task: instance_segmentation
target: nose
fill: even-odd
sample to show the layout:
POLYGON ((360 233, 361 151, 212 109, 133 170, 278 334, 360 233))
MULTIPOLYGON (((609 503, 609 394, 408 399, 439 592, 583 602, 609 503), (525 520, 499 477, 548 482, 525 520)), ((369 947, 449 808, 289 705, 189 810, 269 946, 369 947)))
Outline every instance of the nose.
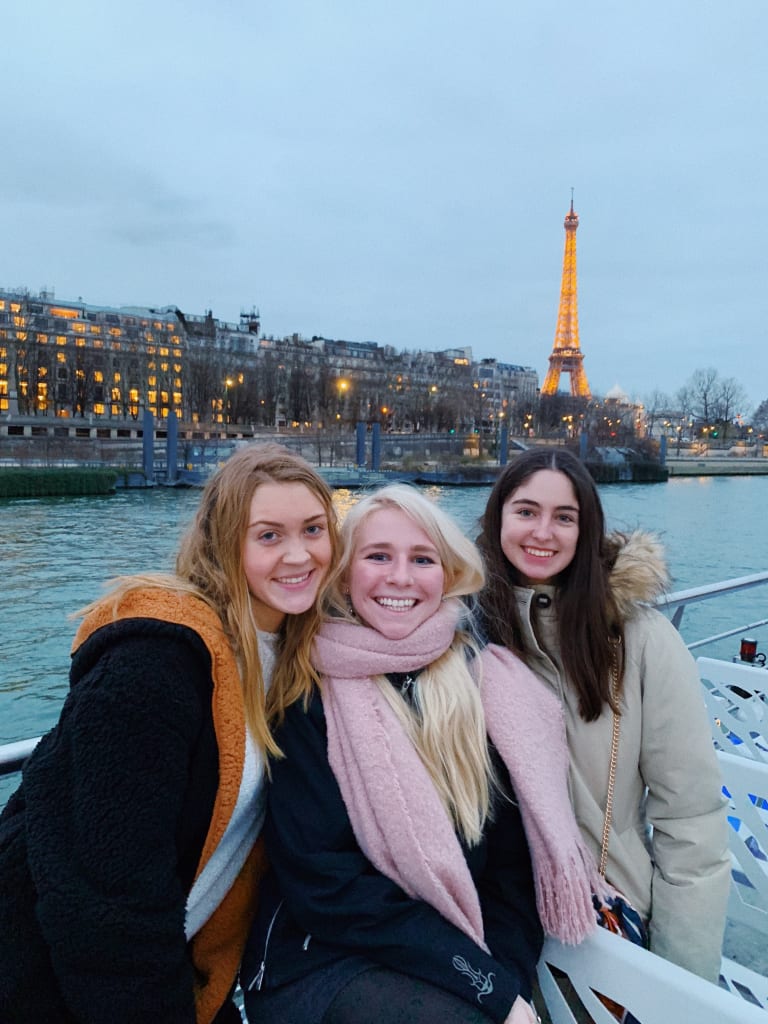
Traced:
POLYGON ((396 558, 391 562, 389 572, 387 576, 387 581, 394 584, 402 586, 410 586, 413 582, 413 578, 410 564, 407 558, 396 558))
POLYGON ((306 562, 308 557, 306 539, 302 536, 293 536, 288 538, 282 556, 284 562, 299 564, 306 562))
POLYGON ((553 532, 552 527, 552 520, 550 516, 546 515, 541 515, 536 520, 533 532, 534 536, 550 538, 553 532))

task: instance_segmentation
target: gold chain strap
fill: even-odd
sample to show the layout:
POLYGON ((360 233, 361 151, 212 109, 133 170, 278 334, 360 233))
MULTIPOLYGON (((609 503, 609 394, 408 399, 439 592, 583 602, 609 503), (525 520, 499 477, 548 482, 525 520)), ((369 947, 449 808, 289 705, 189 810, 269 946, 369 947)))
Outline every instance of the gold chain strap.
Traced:
MULTIPOLYGON (((600 876, 605 877, 607 865, 609 840, 612 818, 613 799, 617 766, 620 732, 620 715, 614 711, 613 716, 612 735, 608 783, 599 868, 600 876)), ((614 704, 618 702, 619 688, 619 650, 621 642, 620 638, 611 640, 612 648, 611 681, 611 696, 614 704)))

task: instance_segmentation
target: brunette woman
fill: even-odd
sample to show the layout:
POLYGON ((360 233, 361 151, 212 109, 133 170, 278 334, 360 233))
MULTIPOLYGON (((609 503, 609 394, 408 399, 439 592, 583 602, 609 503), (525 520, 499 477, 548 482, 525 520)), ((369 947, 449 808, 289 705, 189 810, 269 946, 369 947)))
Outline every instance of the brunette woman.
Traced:
POLYGON ((694 661, 670 621, 649 605, 667 586, 666 568, 659 542, 645 533, 607 535, 597 489, 582 462, 564 449, 531 449, 515 457, 496 481, 485 510, 479 544, 485 558, 488 582, 479 599, 486 638, 519 654, 559 699, 565 712, 571 760, 570 781, 572 803, 583 837, 597 859, 601 855, 614 726, 617 730, 618 754, 606 877, 632 903, 648 926, 652 951, 712 981, 717 981, 730 877, 725 802, 694 661))

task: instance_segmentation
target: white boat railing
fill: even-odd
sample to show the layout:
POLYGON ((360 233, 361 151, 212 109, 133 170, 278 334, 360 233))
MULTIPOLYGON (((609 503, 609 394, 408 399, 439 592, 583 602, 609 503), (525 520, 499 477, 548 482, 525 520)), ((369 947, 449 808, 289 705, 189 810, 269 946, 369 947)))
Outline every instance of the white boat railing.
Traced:
POLYGON ((20 770, 24 762, 32 752, 39 741, 40 736, 0 745, 0 776, 11 774, 20 770))
MULTIPOLYGON (((755 587, 768 584, 768 570, 758 573, 700 587, 683 590, 663 596, 656 601, 656 606, 661 610, 667 612, 672 611, 671 620, 674 626, 679 630, 686 608, 692 604, 720 597, 726 594, 735 593, 755 587)), ((768 617, 760 620, 737 627, 726 632, 692 642, 686 645, 692 650, 741 633, 747 632, 768 624, 768 617)))
POLYGON ((767 1024, 768 979, 734 964, 726 987, 717 986, 603 929, 599 929, 577 946, 566 946, 551 938, 546 941, 538 966, 539 983, 552 1024, 577 1024, 584 1019, 583 1014, 574 1015, 576 996, 595 1024, 616 1024, 616 1017, 597 999, 597 991, 625 1007, 642 1024, 767 1024))

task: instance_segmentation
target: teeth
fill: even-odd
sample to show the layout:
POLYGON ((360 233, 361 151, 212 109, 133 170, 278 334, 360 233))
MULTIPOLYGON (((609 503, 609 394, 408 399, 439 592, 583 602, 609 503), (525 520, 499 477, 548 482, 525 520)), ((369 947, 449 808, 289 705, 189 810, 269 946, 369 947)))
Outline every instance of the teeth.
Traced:
POLYGON ((525 548, 526 553, 532 555, 536 557, 544 557, 548 558, 553 556, 554 552, 530 547, 525 548))
POLYGON ((294 577, 288 577, 278 578, 278 582, 282 584, 289 585, 298 584, 303 582, 309 578, 309 573, 303 574, 305 575, 294 577))
POLYGON ((414 599, 399 599, 382 597, 376 599, 376 603, 382 606, 394 609, 395 610, 407 610, 414 606, 416 602, 414 599))

